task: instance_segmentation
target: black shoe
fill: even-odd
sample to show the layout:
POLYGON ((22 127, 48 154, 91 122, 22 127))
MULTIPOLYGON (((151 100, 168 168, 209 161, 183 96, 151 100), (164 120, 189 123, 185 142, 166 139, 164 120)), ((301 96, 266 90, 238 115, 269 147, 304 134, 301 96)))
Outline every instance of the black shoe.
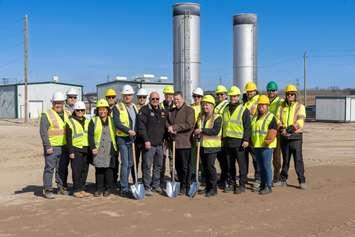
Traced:
POLYGON ((157 194, 162 194, 163 192, 163 190, 159 187, 153 187, 152 192, 159 193, 157 194))
POLYGON ((265 188, 259 191, 260 196, 261 195, 265 195, 271 193, 272 191, 271 187, 265 187, 265 188))
POLYGON ((217 195, 217 191, 211 190, 209 191, 205 194, 205 196, 206 198, 216 196, 217 195))
POLYGON ((120 194, 121 197, 128 198, 132 198, 131 193, 128 191, 121 191, 120 194))
POLYGON ((233 186, 229 184, 226 184, 224 187, 223 192, 228 193, 233 191, 233 186))
POLYGON ((104 197, 107 197, 111 195, 111 191, 109 190, 105 190, 103 194, 104 197))
POLYGON ((103 195, 103 192, 101 191, 97 191, 94 193, 94 197, 99 197, 103 195))
POLYGON ((246 190, 244 186, 239 186, 234 189, 234 194, 240 194, 245 192, 246 190))

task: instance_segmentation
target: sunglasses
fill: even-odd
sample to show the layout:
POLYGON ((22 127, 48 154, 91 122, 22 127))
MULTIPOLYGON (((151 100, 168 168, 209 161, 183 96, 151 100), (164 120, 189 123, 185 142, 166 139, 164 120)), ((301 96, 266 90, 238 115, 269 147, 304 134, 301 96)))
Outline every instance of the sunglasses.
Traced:
POLYGON ((105 98, 110 99, 115 99, 117 97, 115 96, 108 96, 105 98))
POLYGON ((273 93, 277 91, 275 90, 268 90, 268 92, 272 92, 273 93))
POLYGON ((74 110, 77 112, 83 112, 83 113, 87 110, 83 109, 81 110, 74 110))
POLYGON ((73 99, 77 99, 77 97, 75 96, 68 96, 68 98, 73 99))
POLYGON ((193 95, 193 98, 202 98, 202 96, 198 95, 193 95))
POLYGON ((159 98, 151 98, 152 101, 159 101, 161 99, 159 98))
POLYGON ((218 93, 215 95, 219 96, 223 96, 225 94, 223 93, 218 93))
POLYGON ((148 97, 146 96, 138 96, 138 99, 146 99, 148 97))
POLYGON ((286 96, 296 96, 296 93, 287 93, 286 96))

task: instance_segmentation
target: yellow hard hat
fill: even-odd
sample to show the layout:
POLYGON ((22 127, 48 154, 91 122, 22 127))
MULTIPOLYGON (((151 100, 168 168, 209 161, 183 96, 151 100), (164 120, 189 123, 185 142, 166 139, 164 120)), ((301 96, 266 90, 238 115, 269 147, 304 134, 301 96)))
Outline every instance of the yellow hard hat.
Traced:
POLYGON ((241 93, 240 89, 236 86, 233 86, 229 89, 228 94, 230 96, 236 96, 241 94, 241 93))
POLYGON ((108 100, 102 99, 101 99, 97 101, 96 106, 97 108, 104 107, 109 107, 109 105, 107 101, 108 100))
POLYGON ((217 85, 216 90, 215 88, 215 92, 216 94, 221 93, 227 93, 227 90, 225 86, 221 85, 217 85))
POLYGON ((163 92, 165 94, 174 94, 174 89, 172 85, 168 85, 164 87, 163 92))
POLYGON ((287 87, 285 89, 286 94, 288 92, 297 92, 298 91, 296 86, 292 84, 291 84, 287 85, 287 87))
POLYGON ((210 103, 214 105, 215 105, 215 98, 211 95, 206 95, 204 96, 203 97, 202 102, 205 102, 210 103))
POLYGON ((105 96, 107 97, 110 96, 117 96, 117 94, 115 90, 111 88, 109 88, 106 92, 105 96))
POLYGON ((248 92, 257 90, 257 86, 256 85, 254 82, 248 82, 245 86, 245 91, 248 92))
POLYGON ((269 105, 270 104, 270 100, 269 100, 268 96, 264 95, 260 95, 258 99, 258 104, 269 105))

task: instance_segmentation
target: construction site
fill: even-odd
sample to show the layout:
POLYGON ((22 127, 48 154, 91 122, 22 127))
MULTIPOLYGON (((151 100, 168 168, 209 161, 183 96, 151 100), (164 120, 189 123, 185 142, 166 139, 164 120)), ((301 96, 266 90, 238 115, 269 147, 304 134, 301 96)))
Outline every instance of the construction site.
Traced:
MULTIPOLYGON (((240 101, 248 94, 247 86, 251 81, 257 85, 257 93, 267 95, 269 91, 258 64, 259 36, 259 13, 236 13, 230 17, 232 68, 233 73, 228 80, 215 78, 204 89, 201 65, 205 59, 200 54, 200 43, 203 39, 200 33, 204 2, 198 3, 175 3, 171 6, 169 26, 172 30, 170 72, 144 73, 145 68, 136 70, 139 74, 114 72, 122 76, 108 76, 95 82, 64 80, 55 75, 48 75, 49 80, 33 81, 28 74, 31 64, 28 60, 28 21, 32 16, 24 16, 24 49, 23 80, 8 82, 4 76, 0 90, 0 184, 0 237, 11 236, 195 236, 265 236, 350 237, 355 235, 355 88, 353 79, 348 87, 306 87, 310 80, 309 69, 311 54, 304 50, 301 67, 303 82, 279 83, 278 94, 281 98, 288 98, 287 84, 297 84, 297 100, 306 108, 301 149, 303 153, 304 171, 307 181, 307 188, 302 188, 296 169, 295 156, 291 159, 288 179, 284 186, 273 186, 270 195, 259 195, 253 180, 255 169, 252 162, 248 163, 248 180, 245 193, 236 196, 219 188, 218 195, 208 198, 201 194, 191 197, 180 194, 171 199, 170 194, 146 196, 142 198, 126 198, 119 193, 119 188, 115 189, 109 197, 95 197, 96 183, 95 165, 90 164, 85 189, 91 195, 86 198, 75 198, 71 195, 57 195, 50 201, 46 196, 43 183, 47 151, 40 133, 42 116, 55 105, 53 94, 75 90, 77 99, 85 104, 84 110, 88 119, 99 115, 99 99, 108 100, 108 90, 116 91, 118 100, 124 100, 127 85, 135 92, 145 89, 146 97, 152 92, 159 96, 162 104, 168 86, 185 96, 186 104, 193 104, 196 88, 203 88, 205 94, 218 98, 218 85, 237 86, 242 92, 240 101)), ((68 181, 69 189, 73 189, 72 171, 69 167, 68 181)), ((166 175, 170 178, 171 172, 170 160, 166 159, 166 175)), ((143 168, 135 171, 134 176, 138 175, 139 181, 143 182, 143 168)), ((132 187, 139 182, 130 175, 129 182, 132 187)), ((221 177, 221 166, 216 162, 217 177, 221 177)), ((138 94, 135 103, 140 99, 138 94)), ((174 176, 170 179, 175 182, 174 176)))

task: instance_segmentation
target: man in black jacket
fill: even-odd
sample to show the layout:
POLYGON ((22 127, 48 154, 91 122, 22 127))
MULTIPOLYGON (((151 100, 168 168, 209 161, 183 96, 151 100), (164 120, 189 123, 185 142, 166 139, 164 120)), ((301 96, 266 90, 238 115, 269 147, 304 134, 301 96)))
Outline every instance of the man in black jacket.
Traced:
POLYGON ((159 94, 156 92, 151 92, 149 99, 149 104, 142 107, 138 115, 137 122, 137 133, 139 138, 144 141, 143 160, 143 181, 145 188, 145 193, 147 196, 151 196, 153 191, 161 193, 160 182, 160 175, 163 164, 163 144, 165 129, 165 115, 164 111, 160 108, 159 103, 159 94), (150 173, 153 165, 153 175, 150 173))

